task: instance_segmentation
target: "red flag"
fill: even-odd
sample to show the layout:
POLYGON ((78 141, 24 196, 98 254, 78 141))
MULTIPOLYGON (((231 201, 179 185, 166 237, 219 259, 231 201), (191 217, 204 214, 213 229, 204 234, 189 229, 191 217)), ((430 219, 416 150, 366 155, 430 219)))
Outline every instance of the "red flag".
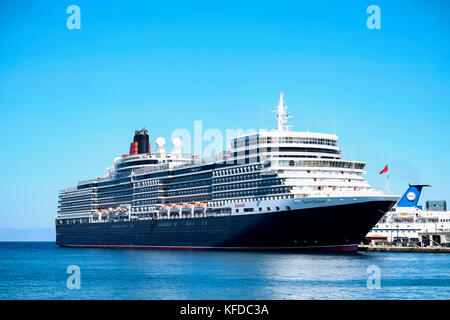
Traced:
POLYGON ((382 174, 388 171, 388 165, 386 165, 382 171, 381 170, 379 174, 382 174))

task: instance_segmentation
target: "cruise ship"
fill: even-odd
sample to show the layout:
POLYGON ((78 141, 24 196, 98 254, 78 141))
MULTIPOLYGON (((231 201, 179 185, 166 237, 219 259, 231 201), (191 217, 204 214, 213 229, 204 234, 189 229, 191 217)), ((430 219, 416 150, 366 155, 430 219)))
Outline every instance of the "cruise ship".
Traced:
POLYGON ((331 134, 293 131, 287 124, 288 116, 282 93, 276 111, 277 129, 246 134, 232 138, 228 149, 211 159, 182 154, 182 139, 172 139, 173 150, 166 152, 164 137, 156 138, 157 149, 152 153, 147 129, 136 131, 128 153, 116 158, 113 165, 103 177, 81 182, 59 192, 58 213, 55 220, 57 245, 68 247, 143 248, 164 249, 279 250, 356 251, 358 245, 386 212, 398 201, 398 196, 388 195, 371 187, 364 178, 366 162, 345 160, 338 146, 338 136, 331 134))

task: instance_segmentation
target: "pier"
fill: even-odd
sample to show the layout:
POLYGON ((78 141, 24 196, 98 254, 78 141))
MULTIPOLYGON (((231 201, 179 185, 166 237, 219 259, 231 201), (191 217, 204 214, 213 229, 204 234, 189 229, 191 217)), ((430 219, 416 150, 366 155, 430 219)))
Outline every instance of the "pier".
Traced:
POLYGON ((393 246, 387 245, 358 245, 358 251, 365 252, 381 252, 410 253, 450 253, 450 247, 437 246, 419 247, 418 246, 414 247, 393 246))

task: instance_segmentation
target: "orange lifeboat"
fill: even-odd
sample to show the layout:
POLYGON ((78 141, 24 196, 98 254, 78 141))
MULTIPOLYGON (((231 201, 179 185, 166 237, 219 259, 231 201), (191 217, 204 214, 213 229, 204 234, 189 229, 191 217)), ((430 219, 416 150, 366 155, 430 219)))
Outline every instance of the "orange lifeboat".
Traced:
POLYGON ((197 207, 206 207, 207 205, 207 203, 203 202, 196 202, 195 205, 197 207))

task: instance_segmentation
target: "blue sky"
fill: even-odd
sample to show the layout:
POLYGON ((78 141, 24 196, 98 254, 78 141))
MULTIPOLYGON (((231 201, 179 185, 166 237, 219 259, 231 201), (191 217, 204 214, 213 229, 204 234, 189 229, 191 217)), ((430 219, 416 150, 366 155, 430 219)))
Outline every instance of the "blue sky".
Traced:
POLYGON ((0 106, 2 122, 0 133, 2 152, 0 160, 0 226, 17 228, 52 227, 56 213, 58 190, 74 185, 77 181, 101 176, 115 157, 127 152, 135 129, 149 128, 152 143, 157 136, 169 137, 175 128, 192 130, 194 121, 202 120, 204 129, 263 128, 275 128, 275 117, 268 112, 277 105, 279 92, 284 91, 294 129, 333 133, 335 126, 345 158, 368 161, 366 178, 373 187, 384 188, 384 177, 377 174, 388 163, 390 167, 390 185, 393 193, 403 193, 408 183, 426 183, 434 186, 425 191, 422 200, 443 199, 450 200, 449 174, 450 56, 450 6, 447 1, 354 1, 76 1, 11 1, 0 4, 0 106), (81 30, 68 30, 66 7, 76 3, 81 9, 81 30), (368 30, 366 8, 373 3, 381 8, 381 30, 368 30))

